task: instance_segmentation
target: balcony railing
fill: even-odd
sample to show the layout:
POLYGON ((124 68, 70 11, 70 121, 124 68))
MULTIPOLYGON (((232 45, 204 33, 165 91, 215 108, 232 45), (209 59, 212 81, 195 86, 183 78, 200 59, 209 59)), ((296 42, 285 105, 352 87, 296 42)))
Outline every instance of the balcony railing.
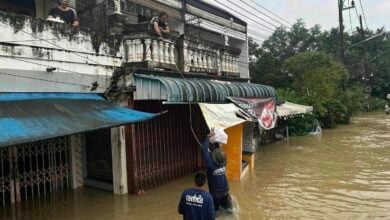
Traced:
POLYGON ((176 54, 178 53, 176 47, 176 41, 177 37, 174 35, 163 39, 159 38, 151 32, 150 24, 142 23, 144 24, 136 24, 131 26, 128 31, 126 31, 124 39, 125 53, 126 61, 128 65, 134 65, 140 67, 153 68, 176 69, 177 59, 176 54))
POLYGON ((224 46, 213 44, 208 42, 202 43, 203 42, 198 43, 193 41, 184 40, 183 43, 183 72, 191 72, 206 73, 218 75, 235 76, 239 76, 238 61, 239 52, 224 48, 224 46))
POLYGON ((149 23, 141 23, 139 24, 134 24, 128 27, 124 34, 125 58, 126 66, 132 66, 150 69, 157 68, 175 70, 179 69, 186 73, 210 74, 214 75, 233 76, 239 76, 238 62, 240 50, 207 41, 202 41, 190 39, 185 36, 179 38, 177 32, 170 35, 163 39, 158 38, 152 31, 149 23))

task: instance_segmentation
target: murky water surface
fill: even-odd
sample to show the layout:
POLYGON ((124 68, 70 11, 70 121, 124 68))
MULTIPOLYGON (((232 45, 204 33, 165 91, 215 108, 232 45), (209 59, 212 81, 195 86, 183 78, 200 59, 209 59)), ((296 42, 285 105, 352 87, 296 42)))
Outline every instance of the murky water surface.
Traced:
MULTIPOLYGON (((256 155, 256 168, 240 182, 230 182, 231 193, 238 199, 240 210, 235 216, 222 217, 218 219, 376 219, 390 219, 390 118, 380 113, 363 115, 355 119, 351 125, 338 127, 337 129, 325 130, 321 136, 294 137, 289 140, 265 146, 256 155)), ((182 190, 192 185, 192 177, 190 176, 149 191, 143 196, 115 196, 107 192, 86 188, 76 191, 44 200, 32 201, 14 209, 2 209, 0 217, 7 219, 121 219, 178 219, 182 218, 177 214, 177 204, 182 190)))

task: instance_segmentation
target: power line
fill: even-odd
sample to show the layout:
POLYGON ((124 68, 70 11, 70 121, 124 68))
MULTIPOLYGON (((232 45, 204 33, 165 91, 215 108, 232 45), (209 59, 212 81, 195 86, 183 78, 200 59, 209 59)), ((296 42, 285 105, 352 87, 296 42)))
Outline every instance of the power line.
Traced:
MULTIPOLYGON (((46 42, 63 50, 64 50, 68 51, 67 49, 56 44, 44 39, 39 37, 36 35, 32 33, 27 32, 23 30, 20 30, 20 31, 29 35, 33 37, 41 40, 46 42)), ((85 57, 73 51, 70 51, 72 53, 75 55, 88 60, 95 63, 95 64, 100 65, 102 65, 96 61, 92 60, 87 57, 85 57)))
POLYGON ((252 15, 253 16, 254 16, 259 19, 272 26, 275 28, 277 28, 279 27, 275 25, 264 19, 260 17, 245 9, 229 0, 226 0, 235 6, 248 13, 252 15))
POLYGON ((259 37, 264 39, 268 39, 269 38, 265 36, 258 32, 252 30, 248 31, 251 32, 258 35, 256 36, 260 36, 259 37))
POLYGON ((362 3, 362 1, 360 0, 359 1, 361 8, 363 17, 366 25, 367 29, 369 29, 366 18, 362 3))
MULTIPOLYGON (((238 12, 235 10, 231 8, 230 9, 230 10, 238 14, 239 15, 246 17, 248 17, 246 18, 266 28, 273 32, 275 30, 271 28, 261 23, 260 23, 257 21, 249 17, 243 15, 239 12, 238 12)), ((227 8, 230 8, 228 7, 224 4, 217 0, 214 0, 217 2, 227 8)))
MULTIPOLYGON (((32 64, 41 66, 45 67, 56 68, 56 69, 65 71, 71 73, 82 74, 80 75, 86 76, 91 78, 95 78, 95 76, 87 75, 89 74, 73 71, 69 70, 55 66, 51 65, 47 65, 30 61, 25 60, 25 59, 13 56, 8 56, 0 55, 1 56, 5 58, 18 60, 19 61, 32 64)), ((48 62, 50 61, 48 60, 47 60, 48 62)))
POLYGON ((266 11, 273 15, 277 17, 291 26, 292 26, 292 24, 286 20, 274 13, 261 5, 253 0, 249 0, 266 11))
MULTIPOLYGON (((281 25, 283 26, 281 27, 286 26, 278 20, 275 19, 269 16, 263 12, 254 7, 254 9, 268 18, 280 24, 281 25)), ((242 2, 246 5, 250 7, 253 7, 250 5, 246 2, 242 0, 239 0, 242 2)), ((288 26, 287 28, 289 28, 288 26)))
POLYGON ((8 73, 0 72, 0 74, 16 77, 30 79, 41 81, 57 83, 62 84, 72 85, 84 87, 91 88, 91 85, 86 85, 73 83, 69 83, 61 81, 50 80, 38 78, 30 77, 26 76, 22 76, 8 73))

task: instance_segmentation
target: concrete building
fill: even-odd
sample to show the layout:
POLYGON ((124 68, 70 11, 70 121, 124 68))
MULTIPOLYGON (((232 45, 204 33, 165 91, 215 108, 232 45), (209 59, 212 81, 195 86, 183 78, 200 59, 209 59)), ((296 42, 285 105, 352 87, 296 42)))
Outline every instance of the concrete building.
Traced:
MULTIPOLYGON (((51 190, 91 186, 113 191, 117 194, 138 193, 201 169, 202 164, 194 133, 200 141, 206 136, 207 126, 197 103, 227 103, 228 96, 249 97, 276 97, 275 90, 271 87, 249 83, 247 26, 245 22, 225 11, 202 1, 188 0, 184 1, 174 0, 98 0, 70 1, 70 6, 77 10, 81 26, 76 29, 68 25, 45 20, 48 11, 56 5, 56 1, 12 1, 0 0, 0 28, 2 35, 0 42, 0 91, 9 95, 39 94, 47 98, 54 94, 90 94, 103 96, 126 108, 153 113, 165 113, 153 119, 130 125, 114 127, 137 121, 128 120, 114 125, 105 122, 104 126, 86 128, 54 137, 20 143, 0 148, 0 162, 6 170, 15 169, 16 164, 24 168, 19 172, 1 170, 0 193, 4 204, 46 193, 46 187, 51 190), (164 40, 156 38, 152 32, 150 20, 161 11, 166 11, 169 16, 168 22, 172 31, 164 40), (31 178, 20 179, 26 171, 31 171, 31 178), (49 162, 38 165, 44 158, 51 158, 49 162), (15 156, 18 149, 23 156, 19 159, 15 156), (46 174, 38 174, 46 170, 52 170, 46 174)), ((235 163, 227 166, 230 179, 240 179, 245 166, 244 160, 253 165, 252 123, 245 123, 230 129, 233 138, 226 148, 228 157, 234 158, 235 163)), ((24 114, 34 115, 34 108, 24 114)), ((52 122, 61 128, 61 123, 52 122)), ((37 99, 28 99, 32 102, 37 99)))

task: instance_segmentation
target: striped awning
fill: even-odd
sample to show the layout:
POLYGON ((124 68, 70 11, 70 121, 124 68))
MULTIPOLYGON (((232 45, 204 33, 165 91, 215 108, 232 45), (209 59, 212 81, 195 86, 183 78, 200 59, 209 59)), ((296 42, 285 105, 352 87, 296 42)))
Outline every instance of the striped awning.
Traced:
POLYGON ((279 117, 284 117, 296 115, 311 113, 313 112, 313 108, 312 106, 308 106, 292 103, 287 101, 282 104, 277 106, 277 113, 279 117))
POLYGON ((227 97, 233 96, 238 97, 276 97, 276 92, 274 88, 270 86, 256 84, 243 82, 225 81, 205 79, 172 77, 147 75, 139 74, 134 74, 133 83, 136 87, 136 91, 134 95, 134 100, 164 100, 169 103, 194 102, 223 103, 228 102, 227 97))

